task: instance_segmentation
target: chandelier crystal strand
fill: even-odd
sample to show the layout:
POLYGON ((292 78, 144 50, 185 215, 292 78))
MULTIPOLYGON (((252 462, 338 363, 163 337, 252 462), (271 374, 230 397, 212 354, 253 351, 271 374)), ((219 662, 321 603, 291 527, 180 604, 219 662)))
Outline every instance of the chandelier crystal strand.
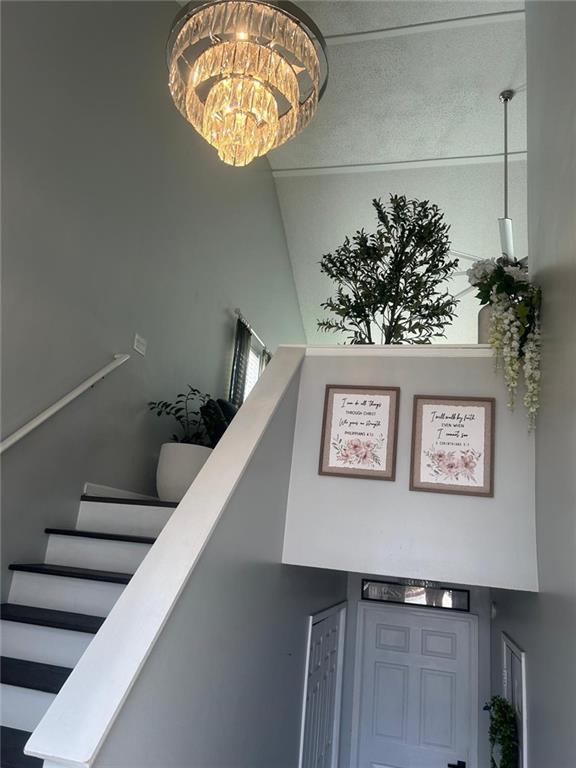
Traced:
POLYGON ((327 69, 323 38, 313 22, 291 3, 286 3, 280 8, 273 3, 260 0, 218 0, 210 3, 190 2, 176 19, 168 47, 169 87, 175 104, 182 114, 206 140, 217 149, 220 158, 229 165, 243 166, 293 137, 307 126, 313 118, 326 81, 327 69))

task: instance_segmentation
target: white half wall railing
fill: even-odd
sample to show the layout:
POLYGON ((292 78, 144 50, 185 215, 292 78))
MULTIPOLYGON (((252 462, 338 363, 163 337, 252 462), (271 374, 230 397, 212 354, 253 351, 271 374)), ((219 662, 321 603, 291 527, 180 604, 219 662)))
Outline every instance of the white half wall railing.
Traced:
POLYGON ((193 571, 290 384, 298 374, 305 355, 305 347, 282 347, 277 352, 172 516, 26 745, 25 753, 45 760, 45 768, 71 767, 80 768, 92 765, 193 571))
POLYGON ((122 365, 130 359, 130 354, 116 354, 111 362, 104 366, 59 400, 36 416, 24 425, 4 439, 0 444, 0 454, 5 451, 46 421, 113 371, 122 365))

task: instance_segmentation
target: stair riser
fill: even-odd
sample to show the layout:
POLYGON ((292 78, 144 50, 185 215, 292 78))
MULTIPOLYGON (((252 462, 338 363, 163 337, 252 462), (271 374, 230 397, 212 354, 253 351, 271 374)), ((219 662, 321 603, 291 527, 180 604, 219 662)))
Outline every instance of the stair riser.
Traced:
POLYGON ((123 542, 50 534, 45 559, 46 564, 56 564, 100 570, 107 570, 125 573, 134 573, 150 549, 151 545, 128 542, 123 542))
POLYGON ((81 530, 95 531, 128 535, 157 536, 161 531, 173 512, 174 508, 169 508, 134 505, 81 501, 76 529, 81 530))
POLYGON ((91 634, 9 621, 0 621, 1 635, 0 639, 1 655, 9 657, 73 668, 93 638, 91 634))
POLYGON ((2 725, 21 730, 30 731, 34 730, 54 699, 56 695, 40 691, 3 684, 0 686, 1 700, 0 720, 2 725))
POLYGON ((23 605, 27 605, 86 614, 104 617, 108 614, 124 589, 124 585, 88 580, 15 571, 13 575, 9 598, 9 602, 23 605))

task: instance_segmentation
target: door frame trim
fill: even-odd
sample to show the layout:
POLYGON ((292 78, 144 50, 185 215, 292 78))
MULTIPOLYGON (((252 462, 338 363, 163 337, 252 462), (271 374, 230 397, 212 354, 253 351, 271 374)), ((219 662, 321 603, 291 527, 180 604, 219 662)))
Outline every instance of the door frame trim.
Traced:
POLYGON ((457 621, 463 621, 469 624, 471 629, 471 687, 470 696, 471 702, 472 720, 471 741, 474 751, 474 761, 469 763, 468 768, 478 768, 479 746, 478 718, 479 700, 479 643, 478 618, 477 614, 443 610, 439 608, 434 609, 429 606, 424 608, 411 605, 406 605, 360 600, 358 605, 354 656, 351 741, 350 762, 352 768, 359 768, 359 738, 361 691, 361 672, 363 661, 363 639, 364 615, 371 610, 400 610, 408 613, 427 616, 430 620, 432 611, 436 610, 438 615, 457 621))
POLYGON ((333 727, 333 746, 331 768, 337 768, 338 764, 340 740, 340 727, 342 699, 344 654, 347 602, 343 601, 319 612, 308 616, 306 628, 306 649, 304 671, 304 678, 301 713, 300 733, 298 763, 298 768, 303 768, 303 756, 306 714, 306 704, 308 689, 308 679, 312 632, 313 626, 335 614, 340 614, 339 625, 339 644, 338 649, 334 720, 333 727))
POLYGON ((527 696, 527 684, 526 653, 504 630, 502 634, 502 689, 503 697, 510 702, 508 684, 507 649, 519 658, 521 663, 522 687, 522 764, 523 768, 528 768, 528 719, 527 696))

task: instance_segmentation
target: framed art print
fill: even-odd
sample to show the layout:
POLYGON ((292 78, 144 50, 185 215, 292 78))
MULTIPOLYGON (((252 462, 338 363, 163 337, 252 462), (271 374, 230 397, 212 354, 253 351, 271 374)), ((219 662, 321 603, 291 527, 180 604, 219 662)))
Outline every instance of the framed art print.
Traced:
POLYGON ((319 468, 319 474, 385 480, 394 480, 395 476, 399 397, 400 391, 398 387, 383 387, 326 385, 319 468))
POLYGON ((496 401, 492 398, 474 397, 452 397, 416 395, 414 399, 412 445, 410 490, 486 496, 493 497, 494 410, 496 401))

